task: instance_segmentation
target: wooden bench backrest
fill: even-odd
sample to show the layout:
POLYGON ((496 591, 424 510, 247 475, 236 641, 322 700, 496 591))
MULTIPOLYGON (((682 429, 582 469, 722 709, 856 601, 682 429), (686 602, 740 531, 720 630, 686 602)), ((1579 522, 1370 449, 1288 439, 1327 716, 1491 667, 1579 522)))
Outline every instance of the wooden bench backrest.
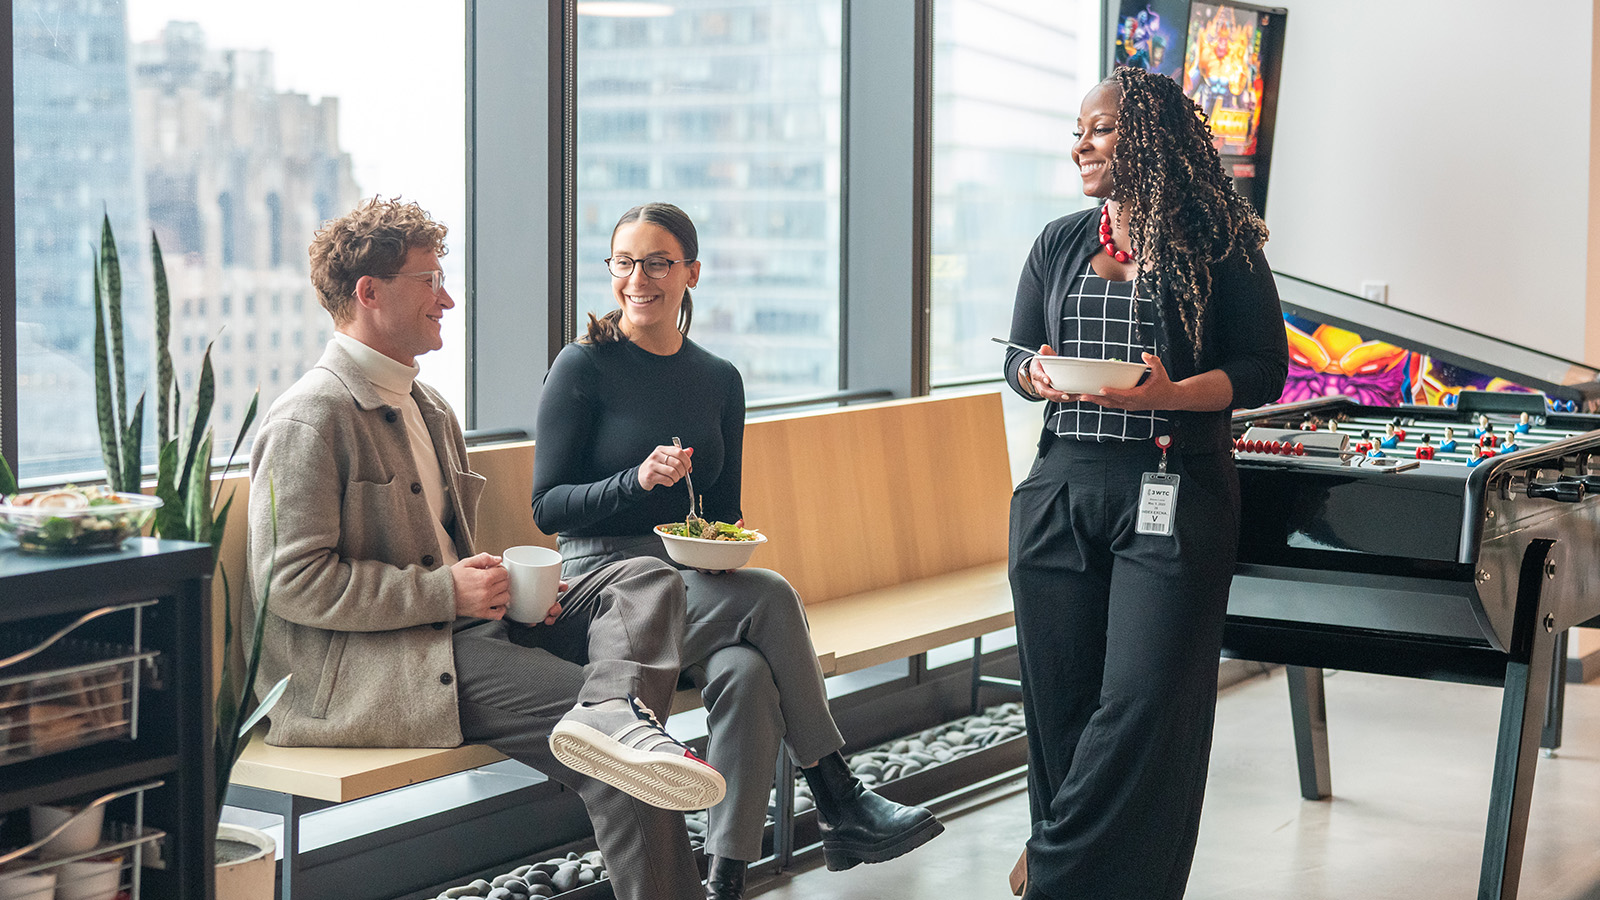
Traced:
POLYGON ((1006 559, 1008 507, 1012 487, 1000 395, 990 393, 905 400, 757 420, 746 425, 742 505, 747 525, 765 532, 771 542, 757 551, 751 564, 781 572, 809 604, 1006 559))
MULTIPOLYGON (((747 524, 764 532, 771 541, 756 552, 751 564, 781 572, 810 604, 1006 559, 1007 515, 1011 484, 1000 395, 987 393, 914 399, 754 420, 745 427, 743 503, 747 524)), ((534 442, 526 441, 469 450, 471 468, 489 481, 479 506, 478 549, 496 553, 523 543, 554 547, 554 538, 537 530, 531 512, 534 442)), ((249 499, 247 476, 236 474, 218 485, 224 500, 232 490, 234 501, 219 558, 232 584, 235 619, 241 602, 249 499)), ((223 599, 220 577, 213 588, 216 603, 223 599)), ((220 654, 221 631, 219 614, 216 648, 220 654)))

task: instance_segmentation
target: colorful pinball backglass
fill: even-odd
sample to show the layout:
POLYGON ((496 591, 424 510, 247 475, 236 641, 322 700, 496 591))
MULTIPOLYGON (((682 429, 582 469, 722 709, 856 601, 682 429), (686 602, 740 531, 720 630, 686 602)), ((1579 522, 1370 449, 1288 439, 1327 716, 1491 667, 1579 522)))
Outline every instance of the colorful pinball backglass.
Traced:
POLYGON ((1348 396, 1365 405, 1421 404, 1452 407, 1462 389, 1522 393, 1541 393, 1505 379, 1476 372, 1385 341, 1367 339, 1355 332, 1288 313, 1284 314, 1290 359, 1287 383, 1279 402, 1292 402, 1331 396, 1348 396))

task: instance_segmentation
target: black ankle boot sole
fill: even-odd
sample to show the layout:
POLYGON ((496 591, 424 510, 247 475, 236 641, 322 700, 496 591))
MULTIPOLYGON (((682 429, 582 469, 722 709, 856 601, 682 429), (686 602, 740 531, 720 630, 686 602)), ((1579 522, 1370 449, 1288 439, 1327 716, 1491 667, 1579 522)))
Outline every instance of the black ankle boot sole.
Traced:
POLYGON ((943 832, 945 827, 937 817, 929 816, 914 828, 896 836, 892 841, 873 844, 857 844, 840 841, 823 841, 825 867, 830 871, 843 871, 862 863, 877 863, 895 859, 926 843, 943 832))

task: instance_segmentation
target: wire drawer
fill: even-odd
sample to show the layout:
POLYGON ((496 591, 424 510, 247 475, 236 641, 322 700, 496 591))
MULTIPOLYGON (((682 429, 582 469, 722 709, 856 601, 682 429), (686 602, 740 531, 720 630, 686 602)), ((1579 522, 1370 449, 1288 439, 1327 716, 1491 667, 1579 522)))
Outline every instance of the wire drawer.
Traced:
POLYGON ((27 898, 71 897, 80 900, 112 900, 123 897, 140 900, 143 868, 160 865, 160 843, 166 832, 144 826, 144 792, 164 785, 159 780, 115 791, 93 800, 71 818, 25 846, 0 853, 0 896, 27 898), (48 858, 41 851, 54 838, 72 829, 82 818, 102 815, 107 803, 132 795, 133 822, 107 821, 94 846, 77 853, 48 858))
POLYGON ((160 654, 142 649, 142 609, 158 601, 150 600, 97 609, 82 616, 49 636, 0 633, 0 766, 29 760, 112 739, 137 737, 141 673, 160 654), (73 637, 86 623, 117 613, 129 612, 132 622, 127 632, 128 643, 110 643, 73 637))

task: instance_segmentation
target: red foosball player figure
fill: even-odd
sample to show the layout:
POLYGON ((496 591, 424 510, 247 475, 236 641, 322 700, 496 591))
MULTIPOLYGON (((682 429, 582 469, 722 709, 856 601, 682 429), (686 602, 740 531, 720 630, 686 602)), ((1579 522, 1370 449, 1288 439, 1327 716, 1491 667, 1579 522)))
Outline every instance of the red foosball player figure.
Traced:
POLYGON ((1415 450, 1415 458, 1419 460, 1433 460, 1435 455, 1435 448, 1432 444, 1430 435, 1424 433, 1420 439, 1419 445, 1415 450))
POLYGON ((1500 441, 1499 437, 1491 429, 1482 434, 1479 438, 1479 445, 1485 448, 1493 448, 1498 446, 1500 441))

